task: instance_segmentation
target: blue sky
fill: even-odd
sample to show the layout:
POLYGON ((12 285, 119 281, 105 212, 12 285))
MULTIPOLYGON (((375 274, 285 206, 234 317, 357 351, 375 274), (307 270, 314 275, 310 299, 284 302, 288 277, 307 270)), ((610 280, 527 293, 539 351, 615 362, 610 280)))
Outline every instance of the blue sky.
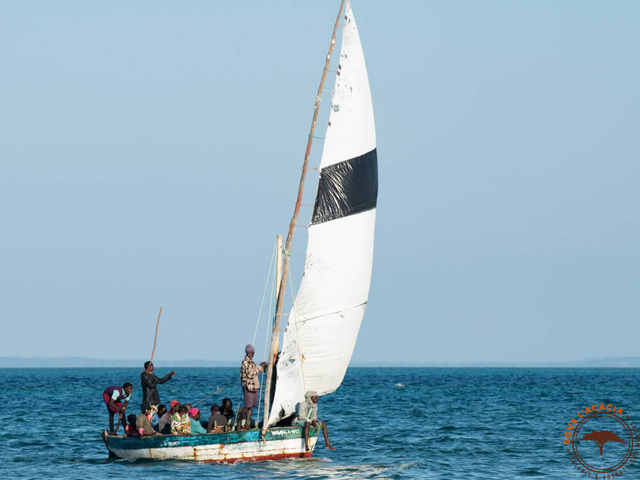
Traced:
MULTIPOLYGON (((339 2, 314 0, 249 1, 9 2, 0 17, 0 315, 3 327, 0 356, 85 356, 99 358, 143 358, 150 354, 158 308, 163 307, 156 359, 238 360, 253 334, 276 233, 287 233, 316 92, 339 2)), ((371 297, 353 359, 360 362, 527 362, 638 355, 640 296, 639 148, 640 106, 639 32, 640 6, 637 2, 451 1, 409 0, 396 5, 376 0, 352 0, 370 75, 378 138, 380 191, 371 297)), ((305 246, 304 229, 298 229, 293 251, 298 283, 305 246)), ((310 175, 305 202, 312 203, 317 175, 310 175)), ((311 163, 318 163, 322 144, 315 142, 311 163)), ((257 358, 265 355, 259 340, 257 358)))

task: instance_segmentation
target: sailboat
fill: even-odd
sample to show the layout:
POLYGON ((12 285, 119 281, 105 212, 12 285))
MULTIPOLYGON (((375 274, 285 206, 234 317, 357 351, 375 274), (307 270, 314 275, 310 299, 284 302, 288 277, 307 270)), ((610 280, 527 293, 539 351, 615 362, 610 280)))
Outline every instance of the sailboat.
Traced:
POLYGON ((261 429, 199 435, 160 435, 138 438, 102 434, 108 450, 117 457, 125 459, 166 459, 208 462, 239 462, 311 457, 320 430, 312 427, 309 432, 309 449, 306 448, 302 428, 298 426, 279 426, 295 415, 297 405, 305 399, 305 393, 313 391, 319 396, 334 392, 341 384, 351 358, 368 299, 372 265, 378 182, 375 128, 369 83, 359 35, 349 0, 342 0, 318 92, 296 205, 286 241, 276 304, 273 333, 270 345, 264 399, 265 420, 261 429), (279 336, 289 265, 289 254, 301 204, 304 183, 319 105, 340 19, 342 23, 341 47, 319 172, 318 186, 310 224, 303 276, 292 306, 281 344, 279 336))

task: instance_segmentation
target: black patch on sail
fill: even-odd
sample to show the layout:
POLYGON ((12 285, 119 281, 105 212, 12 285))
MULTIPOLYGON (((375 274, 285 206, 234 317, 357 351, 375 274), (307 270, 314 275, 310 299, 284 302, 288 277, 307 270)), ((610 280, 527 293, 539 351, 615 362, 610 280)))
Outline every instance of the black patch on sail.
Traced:
POLYGON ((323 168, 320 173, 319 184, 311 224, 315 225, 376 208, 378 188, 377 152, 374 148, 372 151, 360 156, 323 168))

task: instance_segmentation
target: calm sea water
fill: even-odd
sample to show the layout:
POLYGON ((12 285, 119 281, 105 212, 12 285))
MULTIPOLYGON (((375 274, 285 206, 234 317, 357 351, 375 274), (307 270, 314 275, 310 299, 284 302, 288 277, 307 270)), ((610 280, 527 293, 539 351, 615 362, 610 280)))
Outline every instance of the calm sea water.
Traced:
MULTIPOLYGON (((561 441, 568 421, 577 411, 595 403, 616 404, 640 424, 639 369, 512 369, 350 368, 341 388, 334 394, 320 398, 319 416, 326 420, 335 452, 326 451, 320 438, 313 459, 230 465, 194 464, 174 462, 134 462, 110 460, 99 434, 109 423, 101 395, 105 387, 129 381, 134 384, 133 408, 140 402, 139 369, 103 369, 0 369, 0 470, 5 478, 46 478, 87 479, 91 478, 184 479, 200 476, 211 478, 323 478, 556 479, 586 478, 573 468, 561 441)), ((206 401, 205 410, 226 395, 233 399, 235 408, 240 399, 236 368, 180 368, 173 380, 159 387, 163 403, 173 399, 195 402, 221 386, 234 384, 206 401)), ((633 464, 624 478, 640 478, 640 468, 633 464)), ((159 368, 158 375, 169 372, 159 368)))

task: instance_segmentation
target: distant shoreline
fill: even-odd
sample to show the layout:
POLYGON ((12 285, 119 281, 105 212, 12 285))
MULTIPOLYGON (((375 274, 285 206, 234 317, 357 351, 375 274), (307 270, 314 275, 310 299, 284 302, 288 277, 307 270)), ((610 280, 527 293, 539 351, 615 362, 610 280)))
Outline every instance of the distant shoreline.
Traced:
MULTIPOLYGON (((367 362, 353 362, 349 367, 362 368, 640 368, 640 357, 615 357, 611 358, 589 359, 567 362, 469 362, 463 363, 431 362, 419 363, 397 362, 383 362, 379 363, 367 362)), ((0 369, 15 368, 141 368, 145 359, 100 359, 80 357, 61 357, 55 358, 33 357, 0 357, 0 369)), ((200 360, 158 360, 154 362, 158 368, 222 368, 237 367, 239 362, 228 362, 200 360)))

